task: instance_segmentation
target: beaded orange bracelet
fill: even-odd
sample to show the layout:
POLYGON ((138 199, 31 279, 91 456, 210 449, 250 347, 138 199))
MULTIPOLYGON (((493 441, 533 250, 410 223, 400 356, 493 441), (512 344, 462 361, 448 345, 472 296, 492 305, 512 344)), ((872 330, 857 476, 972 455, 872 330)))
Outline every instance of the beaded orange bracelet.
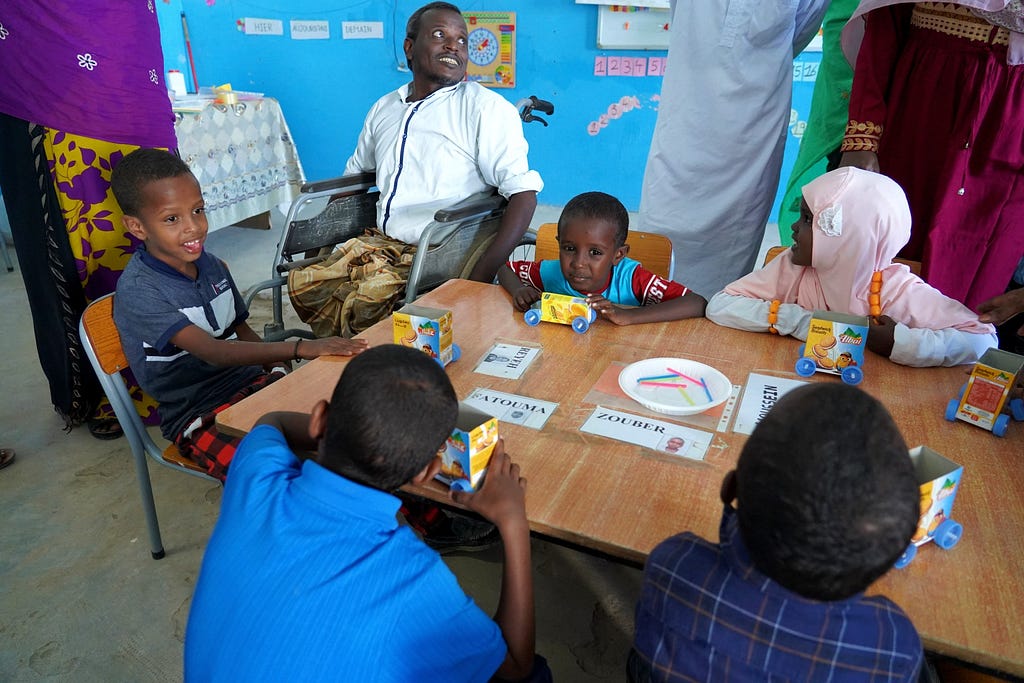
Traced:
POLYGON ((776 299, 771 301, 769 306, 768 319, 769 333, 774 334, 778 334, 778 331, 775 326, 778 321, 778 311, 780 307, 780 301, 776 299))
POLYGON ((880 298, 880 294, 882 283, 882 271, 875 271, 871 279, 869 299, 870 314, 873 318, 881 315, 880 298))

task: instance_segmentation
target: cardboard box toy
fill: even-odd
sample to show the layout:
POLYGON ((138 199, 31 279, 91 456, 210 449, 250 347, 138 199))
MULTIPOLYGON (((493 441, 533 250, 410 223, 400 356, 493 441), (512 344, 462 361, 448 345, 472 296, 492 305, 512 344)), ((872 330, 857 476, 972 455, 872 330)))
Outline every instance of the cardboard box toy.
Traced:
POLYGON ((989 348, 976 363, 961 397, 955 415, 959 419, 992 431, 994 426, 1009 398, 1017 379, 1024 370, 1024 357, 1007 351, 989 348))
POLYGON ((585 298, 559 294, 544 292, 540 301, 542 321, 571 325, 574 319, 581 317, 589 321, 591 317, 591 310, 587 303, 585 298))
POLYGON ((932 540, 936 530, 943 521, 952 518, 951 513, 954 500, 959 488, 963 467, 925 446, 919 446, 910 450, 910 456, 914 464, 918 482, 920 486, 920 516, 917 529, 912 538, 912 544, 919 546, 932 540))
POLYGON ((446 365, 453 360, 452 327, 452 315, 450 310, 428 308, 411 304, 404 306, 392 314, 394 343, 419 349, 446 365))
POLYGON ((868 317, 819 310, 814 312, 810 322, 803 356, 814 360, 817 371, 840 375, 846 367, 863 367, 869 323, 868 317))
POLYGON ((442 467, 436 478, 448 484, 453 489, 466 491, 475 490, 488 465, 495 446, 498 440, 498 419, 463 402, 460 402, 457 422, 450 436, 440 452, 442 467))

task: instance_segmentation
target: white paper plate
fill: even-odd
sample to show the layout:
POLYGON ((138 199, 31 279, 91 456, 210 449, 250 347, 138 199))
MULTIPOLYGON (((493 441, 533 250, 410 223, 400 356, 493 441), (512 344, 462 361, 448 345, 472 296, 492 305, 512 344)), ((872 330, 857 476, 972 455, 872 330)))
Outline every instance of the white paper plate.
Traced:
POLYGON ((639 361, 625 367, 619 374, 619 385, 626 394, 650 410, 670 415, 688 415, 700 413, 726 402, 732 390, 732 384, 726 376, 710 366, 687 359, 662 357, 639 361), (687 384, 686 388, 682 390, 675 388, 639 383, 642 378, 670 376, 669 379, 651 381, 673 384, 687 384), (685 375, 696 382, 675 375, 672 370, 685 375), (700 379, 707 385, 707 391, 700 383, 700 379))

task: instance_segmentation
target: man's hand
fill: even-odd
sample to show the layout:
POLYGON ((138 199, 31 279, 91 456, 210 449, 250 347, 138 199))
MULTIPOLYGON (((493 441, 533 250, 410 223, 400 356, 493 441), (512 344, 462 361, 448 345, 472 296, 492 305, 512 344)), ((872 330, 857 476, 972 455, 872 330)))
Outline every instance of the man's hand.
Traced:
POLYGON ((520 469, 505 452, 503 439, 499 439, 495 447, 481 488, 475 493, 456 491, 451 492, 451 496, 454 501, 477 513, 494 524, 504 533, 506 525, 519 523, 524 525, 526 520, 525 505, 526 479, 520 476, 520 469))
MULTIPOLYGON (((1024 313, 1024 286, 995 297, 978 305, 979 319, 982 322, 1000 325, 1019 313, 1024 313)), ((1024 325, 1016 333, 1024 337, 1024 325)))
POLYGON ((883 316, 872 317, 870 321, 867 343, 868 349, 887 358, 891 356, 894 343, 894 336, 896 327, 896 323, 890 316, 882 315, 883 316))
POLYGON ((852 166, 877 173, 881 173, 877 153, 865 150, 863 151, 851 151, 843 153, 838 167, 852 166))

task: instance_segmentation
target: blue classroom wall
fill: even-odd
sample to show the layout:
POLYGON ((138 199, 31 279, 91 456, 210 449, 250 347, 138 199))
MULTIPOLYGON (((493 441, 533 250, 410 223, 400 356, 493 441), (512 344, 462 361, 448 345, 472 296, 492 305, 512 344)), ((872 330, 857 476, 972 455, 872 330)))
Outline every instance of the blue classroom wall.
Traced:
MULTIPOLYGON (((280 101, 308 180, 337 176, 355 145, 365 114, 376 98, 408 81, 402 45, 406 19, 424 0, 394 0, 389 3, 372 0, 292 0, 288 2, 231 0, 163 0, 157 3, 166 69, 181 69, 192 89, 180 14, 185 11, 199 84, 205 86, 229 83, 237 90, 261 92, 280 101), (329 21, 329 40, 292 40, 288 22, 293 19, 329 21), (342 40, 341 21, 383 22, 384 39, 342 40), (243 34, 238 22, 246 17, 282 20, 284 36, 252 36, 243 34)), ((665 57, 664 50, 601 50, 596 47, 597 7, 563 0, 521 0, 514 2, 459 2, 462 11, 516 11, 516 87, 496 90, 513 103, 532 94, 555 103, 555 112, 546 128, 538 123, 524 124, 532 166, 542 174, 546 185, 538 201, 559 206, 580 192, 598 189, 618 196, 631 211, 638 208, 644 167, 657 112, 661 76, 595 76, 595 57, 665 57), (603 128, 596 125, 612 104, 631 103, 617 118, 607 117, 603 128)), ((786 178, 797 145, 792 131, 782 178, 786 178)), ((800 111, 797 119, 806 120, 806 111, 800 111)))

